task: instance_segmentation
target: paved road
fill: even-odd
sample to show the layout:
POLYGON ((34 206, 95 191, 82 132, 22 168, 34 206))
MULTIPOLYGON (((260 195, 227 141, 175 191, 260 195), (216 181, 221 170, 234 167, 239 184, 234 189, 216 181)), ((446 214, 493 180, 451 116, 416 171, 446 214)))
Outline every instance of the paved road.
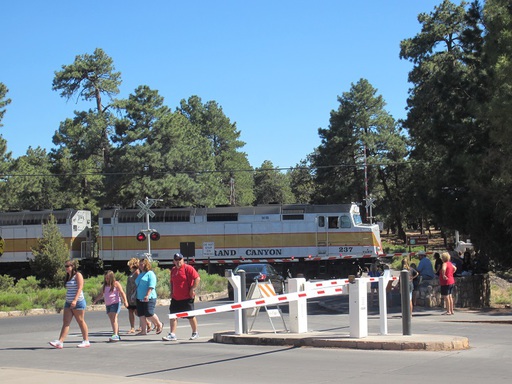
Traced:
MULTIPOLYGON (((190 330, 186 321, 180 320, 177 343, 164 343, 155 333, 144 337, 126 336, 120 343, 106 343, 110 330, 108 319, 103 312, 88 312, 86 318, 90 328, 92 346, 84 351, 75 347, 81 339, 75 323, 63 350, 50 349, 47 342, 57 337, 61 323, 61 315, 50 315, 0 319, 0 381, 12 383, 49 383, 60 382, 89 383, 154 382, 160 380, 169 382, 218 383, 267 383, 271 382, 322 383, 356 382, 361 383, 373 383, 380 381, 398 383, 448 382, 452 384, 483 381, 491 383, 510 382, 512 375, 510 363, 512 359, 512 313, 498 313, 458 312, 454 317, 440 316, 439 311, 421 311, 414 314, 412 326, 413 334, 445 334, 469 337, 470 350, 448 352, 374 351, 273 346, 229 345, 209 342, 215 332, 234 329, 233 313, 224 313, 200 318, 200 339, 192 341, 187 340, 190 330)), ((331 301, 327 307, 310 303, 311 314, 308 319, 309 330, 348 333, 348 316, 337 301, 331 301)), ((401 319, 397 312, 389 314, 389 333, 401 333, 401 319)), ((255 325, 256 330, 269 328, 268 318, 260 314, 255 325)), ((378 332, 378 317, 370 313, 369 332, 378 332)), ((165 307, 158 307, 157 314, 166 321, 167 311, 165 307)), ((127 313, 123 310, 121 314, 121 329, 126 329, 127 313)), ((225 300, 211 303, 199 303, 198 307, 223 304, 225 300)))

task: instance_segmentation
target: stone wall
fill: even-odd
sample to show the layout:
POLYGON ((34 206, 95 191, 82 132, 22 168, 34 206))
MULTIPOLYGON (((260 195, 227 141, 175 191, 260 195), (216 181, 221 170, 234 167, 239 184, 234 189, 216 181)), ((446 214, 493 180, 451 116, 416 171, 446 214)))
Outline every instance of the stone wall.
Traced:
MULTIPOLYGON (((456 277, 456 281, 453 294, 454 300, 454 304, 456 308, 484 308, 490 306, 490 300, 491 288, 490 279, 488 274, 479 274, 470 276, 456 277)), ((439 282, 438 279, 422 281, 419 287, 419 293, 417 299, 417 306, 422 306, 428 308, 442 306, 439 282)))

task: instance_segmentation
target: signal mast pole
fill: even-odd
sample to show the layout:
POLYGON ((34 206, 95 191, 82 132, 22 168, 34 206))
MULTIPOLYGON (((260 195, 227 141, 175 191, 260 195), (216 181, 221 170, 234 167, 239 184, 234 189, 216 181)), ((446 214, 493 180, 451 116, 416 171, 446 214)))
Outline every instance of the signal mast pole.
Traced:
POLYGON ((137 216, 140 218, 145 215, 145 220, 147 224, 147 228, 140 231, 145 234, 147 242, 147 253, 144 255, 152 262, 151 255, 151 234, 156 231, 150 228, 150 217, 154 217, 155 213, 150 209, 155 203, 159 201, 164 201, 161 199, 151 199, 145 196, 145 203, 139 200, 137 204, 141 209, 137 216))
POLYGON ((366 211, 366 215, 369 220, 369 224, 373 224, 373 213, 372 209, 376 206, 373 204, 376 199, 369 195, 368 190, 368 180, 367 151, 366 144, 363 145, 364 155, 364 174, 365 192, 365 196, 366 206, 365 204, 366 211))

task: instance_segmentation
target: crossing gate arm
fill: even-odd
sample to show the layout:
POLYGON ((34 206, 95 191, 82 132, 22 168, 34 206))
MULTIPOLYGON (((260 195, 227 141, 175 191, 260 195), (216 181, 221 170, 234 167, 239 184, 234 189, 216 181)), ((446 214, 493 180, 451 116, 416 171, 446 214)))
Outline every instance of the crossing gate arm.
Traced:
POLYGON ((205 315, 232 311, 240 309, 247 309, 269 305, 283 304, 291 301, 295 301, 302 298, 315 298, 329 296, 338 295, 343 293, 343 287, 340 285, 332 287, 321 287, 317 289, 313 288, 311 290, 291 293, 245 301, 237 303, 229 304, 186 312, 182 312, 173 314, 169 314, 169 319, 173 319, 182 318, 205 315))
MULTIPOLYGON (((237 303, 229 304, 186 312, 182 312, 168 315, 170 319, 182 318, 205 315, 216 313, 227 312, 242 309, 249 309, 269 305, 282 304, 304 298, 306 299, 338 295, 344 292, 343 286, 349 284, 349 280, 330 280, 314 282, 308 282, 309 287, 304 291, 291 293, 245 301, 237 303)), ((378 281, 378 278, 364 278, 368 283, 378 281)), ((390 277, 389 280, 397 280, 397 277, 390 277)))

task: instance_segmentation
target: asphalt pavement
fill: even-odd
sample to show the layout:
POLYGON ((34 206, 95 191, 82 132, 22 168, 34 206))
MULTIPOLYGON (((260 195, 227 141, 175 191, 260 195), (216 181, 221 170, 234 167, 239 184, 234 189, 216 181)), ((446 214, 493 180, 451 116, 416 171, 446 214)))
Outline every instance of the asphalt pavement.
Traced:
MULTIPOLYGON (((358 339, 350 337, 348 333, 344 334, 337 330, 316 331, 299 334, 290 333, 283 330, 275 332, 271 329, 260 329, 245 335, 235 335, 233 331, 223 331, 214 333, 213 341, 228 344, 272 345, 289 345, 299 347, 328 348, 341 348, 381 350, 418 351, 453 351, 471 348, 471 338, 457 335, 438 334, 439 322, 512 324, 512 310, 457 310, 453 316, 443 316, 441 308, 416 308, 412 315, 413 333, 405 336, 400 328, 401 320, 400 308, 389 308, 387 317, 390 321, 390 328, 387 335, 379 334, 379 313, 370 309, 368 313, 368 337, 358 339)), ((95 382, 96 384, 109 383, 125 383, 150 381, 139 378, 132 378, 83 372, 77 373, 53 370, 29 369, 22 370, 6 367, 0 367, 0 376, 5 383, 48 383, 72 381, 76 384, 95 382)), ((347 302, 339 297, 334 297, 324 300, 319 304, 332 313, 347 313, 347 302)), ((177 383, 172 380, 157 380, 151 379, 152 382, 158 382, 177 383)), ((258 316, 267 316, 263 311, 258 316)))

